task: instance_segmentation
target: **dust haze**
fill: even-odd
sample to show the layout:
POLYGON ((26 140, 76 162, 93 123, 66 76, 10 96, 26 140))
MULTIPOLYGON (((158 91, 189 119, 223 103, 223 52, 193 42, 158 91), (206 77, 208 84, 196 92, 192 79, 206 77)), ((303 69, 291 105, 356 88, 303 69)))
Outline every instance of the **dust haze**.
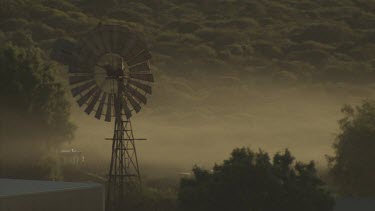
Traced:
POLYGON ((49 156, 51 149, 56 147, 54 142, 45 138, 48 137, 49 131, 45 131, 45 133, 41 134, 45 125, 39 124, 38 119, 33 116, 34 114, 29 115, 25 113, 20 113, 19 109, 13 109, 4 106, 0 106, 0 114, 1 118, 0 123, 0 164, 14 164, 32 162, 39 159, 44 156, 49 156))
MULTIPOLYGON (((194 72, 188 75, 175 76, 169 76, 157 70, 153 92, 143 110, 132 117, 133 129, 136 138, 147 138, 147 141, 137 141, 137 148, 138 158, 143 172, 152 171, 153 176, 158 171, 162 174, 189 171, 194 164, 208 168, 216 162, 220 162, 228 156, 232 149, 236 147, 249 146, 254 150, 263 149, 268 152, 272 153, 289 148, 299 161, 315 160, 318 166, 326 166, 325 155, 333 153, 331 147, 339 128, 337 122, 342 116, 339 110, 343 104, 357 104, 364 99, 373 97, 373 85, 350 85, 342 83, 322 83, 275 80, 237 74, 217 75, 194 72)), ((110 142, 103 139, 110 137, 113 132, 113 122, 109 123, 97 120, 91 116, 87 116, 76 104, 72 102, 72 117, 74 122, 78 127, 73 141, 63 147, 76 149, 84 151, 86 162, 108 164, 110 156, 110 142)))

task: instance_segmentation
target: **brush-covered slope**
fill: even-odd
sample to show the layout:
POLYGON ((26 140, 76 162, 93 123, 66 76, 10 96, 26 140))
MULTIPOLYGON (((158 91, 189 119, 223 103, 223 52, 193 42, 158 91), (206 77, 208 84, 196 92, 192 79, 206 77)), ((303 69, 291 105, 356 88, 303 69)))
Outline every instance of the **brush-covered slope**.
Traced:
POLYGON ((20 45, 37 44, 48 51, 55 38, 62 36, 74 36, 78 33, 94 27, 100 20, 105 21, 109 20, 121 23, 143 32, 154 55, 154 64, 161 69, 173 74, 190 74, 193 70, 216 74, 224 74, 229 71, 243 75, 260 75, 288 81, 305 80, 318 81, 322 80, 337 81, 368 81, 374 75, 375 65, 375 1, 343 0, 265 0, 256 1, 234 0, 146 0, 128 1, 120 0, 0 0, 0 41, 10 40, 20 45))

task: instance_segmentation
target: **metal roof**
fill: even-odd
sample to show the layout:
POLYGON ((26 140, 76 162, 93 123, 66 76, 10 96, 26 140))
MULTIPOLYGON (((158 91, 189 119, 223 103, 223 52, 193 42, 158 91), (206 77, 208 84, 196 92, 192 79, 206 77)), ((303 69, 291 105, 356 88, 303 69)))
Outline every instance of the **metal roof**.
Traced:
POLYGON ((49 192, 62 191, 73 190, 84 189, 99 188, 104 187, 100 184, 96 183, 81 183, 63 182, 47 181, 29 180, 7 179, 0 179, 0 197, 6 197, 20 195, 35 194, 49 192))

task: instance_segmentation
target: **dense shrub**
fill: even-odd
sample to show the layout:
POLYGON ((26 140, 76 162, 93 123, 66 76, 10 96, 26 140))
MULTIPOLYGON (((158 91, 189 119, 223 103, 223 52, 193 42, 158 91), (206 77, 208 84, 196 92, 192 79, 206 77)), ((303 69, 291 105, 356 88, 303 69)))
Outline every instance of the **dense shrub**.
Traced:
POLYGON ((305 50, 297 51, 291 52, 293 53, 288 54, 288 59, 293 60, 301 61, 309 63, 313 65, 318 65, 318 66, 326 64, 331 56, 332 55, 323 50, 313 50, 307 49, 305 50))
POLYGON ((64 11, 73 11, 78 10, 78 8, 68 0, 45 0, 43 3, 45 6, 56 9, 64 11))
POLYGON ((212 28, 205 28, 195 32, 196 35, 208 43, 212 43, 215 45, 220 46, 238 43, 238 41, 243 39, 245 36, 240 32, 239 31, 227 30, 219 28, 214 29, 212 28))
POLYGON ((29 1, 25 0, 0 0, 0 20, 4 20, 8 18, 23 18, 27 15, 28 11, 27 10, 29 7, 29 1))
POLYGON ((168 29, 176 31, 180 33, 192 33, 201 28, 200 24, 194 22, 188 21, 173 21, 164 26, 165 29, 168 29))
MULTIPOLYGON (((202 1, 172 0, 145 1, 93 0, 81 0, 77 1, 63 0, 45 0, 41 1, 21 0, 0 0, 0 30, 11 34, 16 31, 20 31, 31 34, 36 43, 46 46, 47 40, 51 40, 61 36, 74 36, 95 27, 100 21, 109 21, 131 27, 144 35, 153 52, 163 56, 158 58, 167 60, 155 62, 167 65, 174 65, 170 58, 183 57, 201 60, 195 54, 197 46, 207 46, 215 51, 216 58, 210 58, 214 60, 220 59, 225 63, 240 71, 250 64, 267 68, 270 60, 285 59, 303 65, 317 65, 326 73, 334 68, 327 68, 331 60, 337 60, 342 62, 369 63, 373 54, 375 18, 375 5, 368 1, 315 1, 311 0, 297 1, 224 1, 206 0, 202 1)), ((298 69, 304 73, 291 72, 303 80, 301 75, 315 75, 314 71, 308 74, 302 66, 298 69)), ((279 71, 289 71, 280 67, 272 66, 279 71)), ((263 71, 263 75, 270 73, 273 71, 263 71)), ((206 63, 206 61, 196 61, 196 63, 206 63)))
POLYGON ((198 59, 198 58, 202 59, 207 58, 212 58, 216 57, 216 51, 210 47, 206 45, 199 45, 194 47, 184 48, 178 49, 178 53, 182 56, 185 57, 198 59))
POLYGON ((259 56, 270 58, 277 58, 281 56, 281 51, 279 47, 269 42, 265 41, 257 41, 257 42, 252 45, 252 46, 254 49, 254 53, 258 55, 259 56))
POLYGON ((297 43, 290 43, 286 46, 283 46, 283 50, 285 53, 289 53, 295 51, 303 51, 308 49, 309 50, 317 50, 328 51, 332 51, 336 48, 328 44, 325 44, 314 41, 303 41, 305 42, 297 43))
POLYGON ((38 180, 57 180, 62 179, 59 174, 57 167, 57 164, 55 159, 51 157, 45 157, 40 159, 34 160, 29 160, 21 162, 17 162, 15 163, 7 161, 7 163, 0 161, 0 177, 5 178, 21 179, 38 180))
POLYGON ((30 138, 35 138, 35 143, 39 142, 49 143, 50 147, 59 145, 71 139, 73 135, 74 127, 69 120, 70 109, 69 103, 65 97, 65 91, 61 84, 56 80, 54 70, 50 65, 46 64, 42 58, 42 54, 40 49, 32 47, 23 48, 7 45, 1 48, 0 53, 0 89, 0 97, 4 100, 1 105, 2 117, 10 116, 14 111, 18 116, 13 116, 11 121, 7 118, 2 119, 2 121, 7 121, 7 124, 0 124, 7 129, 2 128, 4 137, 1 141, 6 142, 28 140, 21 137, 30 135, 30 138), (17 134, 13 132, 16 127, 22 129, 23 133, 17 134), (20 122, 16 119, 23 116, 25 120, 20 122), (33 123, 33 128, 28 126, 33 123), (33 137, 35 133, 38 137, 33 137))
POLYGON ((27 48, 31 46, 35 45, 35 44, 34 40, 33 40, 30 32, 26 31, 15 31, 8 34, 3 38, 5 38, 5 42, 8 42, 20 47, 25 47, 27 48))
POLYGON ((12 19, 7 19, 4 21, 0 23, 1 30, 5 32, 10 31, 15 31, 21 29, 25 29, 29 28, 29 23, 26 19, 20 18, 10 18, 12 19))
POLYGON ((374 153, 375 145, 374 139, 375 135, 375 102, 371 101, 364 101, 361 105, 355 106, 346 105, 342 107, 343 118, 339 120, 340 132, 337 136, 333 148, 335 151, 334 156, 329 157, 330 165, 330 172, 334 182, 340 193, 345 196, 350 195, 365 197, 373 197, 375 194, 375 168, 371 164, 375 157, 374 153))
POLYGON ((63 31, 56 29, 40 22, 35 22, 30 25, 30 29, 32 33, 32 39, 36 41, 45 40, 58 37, 63 35, 64 33, 63 31))
POLYGON ((348 54, 353 58, 358 60, 363 61, 369 60, 374 58, 375 52, 375 44, 369 44, 371 43, 360 46, 357 46, 357 47, 349 51, 348 54))
POLYGON ((198 167, 194 167, 193 172, 193 178, 185 178, 181 179, 178 197, 182 210, 194 210, 198 211, 223 210, 257 210, 268 211, 281 210, 298 211, 302 210, 315 211, 328 211, 333 209, 334 199, 324 188, 323 183, 317 176, 315 166, 313 162, 306 164, 299 162, 294 162, 294 158, 287 149, 284 153, 278 153, 273 157, 272 161, 268 154, 262 151, 256 153, 246 148, 234 149, 230 158, 222 163, 215 165, 211 171, 206 170, 198 167))
POLYGON ((120 10, 115 10, 110 13, 109 16, 109 17, 118 19, 122 19, 127 21, 141 23, 147 23, 148 21, 146 16, 141 13, 127 9, 128 10, 118 9, 120 10))
POLYGON ((324 23, 321 23, 317 24, 313 24, 309 25, 305 28, 301 29, 300 32, 294 32, 297 34, 292 38, 297 41, 305 41, 310 40, 319 42, 324 43, 337 43, 345 41, 354 39, 354 34, 352 30, 348 27, 338 23, 332 24, 324 23))
POLYGON ((356 29, 374 29, 375 27, 375 17, 374 13, 360 13, 347 18, 346 19, 345 21, 353 28, 356 29))

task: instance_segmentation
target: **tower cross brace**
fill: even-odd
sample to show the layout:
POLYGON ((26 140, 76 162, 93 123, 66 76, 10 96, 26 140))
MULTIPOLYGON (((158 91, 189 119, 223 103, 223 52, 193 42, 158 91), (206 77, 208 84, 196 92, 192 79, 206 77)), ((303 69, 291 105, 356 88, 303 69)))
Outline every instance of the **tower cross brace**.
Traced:
POLYGON ((126 201, 126 194, 139 191, 141 190, 141 180, 135 145, 135 140, 147 140, 145 139, 135 139, 133 133, 132 127, 130 119, 123 120, 122 115, 116 115, 113 139, 112 137, 105 140, 112 140, 112 153, 108 177, 108 181, 106 203, 106 211, 113 211, 121 208, 126 201))

